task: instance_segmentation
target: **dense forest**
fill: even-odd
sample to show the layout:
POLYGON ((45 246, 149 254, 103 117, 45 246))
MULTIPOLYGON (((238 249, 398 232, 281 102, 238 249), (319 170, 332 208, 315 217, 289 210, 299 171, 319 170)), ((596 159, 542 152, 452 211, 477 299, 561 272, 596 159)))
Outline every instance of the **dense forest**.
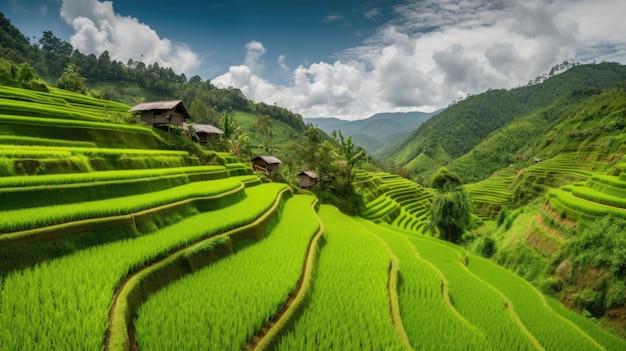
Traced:
MULTIPOLYGON (((562 100, 561 105, 566 106, 599 93, 604 89, 618 86, 622 81, 626 80, 626 67, 615 63, 605 63, 589 65, 581 65, 564 62, 551 70, 551 74, 539 77, 525 86, 509 90, 491 90, 467 98, 452 104, 442 112, 425 122, 421 126, 400 142, 386 151, 382 158, 386 160, 386 167, 404 167, 418 180, 427 181, 437 165, 445 165, 465 155, 487 138, 512 122, 539 109, 546 109, 543 113, 543 130, 549 130, 551 124, 562 117, 558 108, 547 108, 557 101, 562 100)), ((468 182, 474 182, 487 178, 496 170, 507 166, 517 155, 518 150, 533 138, 526 138, 512 142, 508 139, 497 145, 492 145, 488 155, 483 154, 475 163, 464 162, 461 166, 450 166, 468 182)))
POLYGON ((157 100, 182 99, 197 122, 213 123, 217 124, 223 113, 234 110, 269 116, 271 119, 283 121, 299 132, 305 131, 305 124, 301 116, 282 107, 253 102, 246 98, 240 90, 235 88, 219 89, 210 82, 196 75, 188 78, 183 74, 176 74, 170 67, 161 67, 156 63, 148 63, 130 60, 125 63, 111 59, 108 50, 98 55, 86 54, 72 48, 71 44, 57 37, 50 31, 44 31, 37 43, 32 43, 0 12, 0 55, 5 61, 0 67, 0 83, 7 85, 18 82, 18 73, 21 65, 28 64, 46 83, 57 85, 59 79, 69 67, 76 67, 85 84, 85 92, 96 97, 123 102, 131 106, 142 101, 157 100))

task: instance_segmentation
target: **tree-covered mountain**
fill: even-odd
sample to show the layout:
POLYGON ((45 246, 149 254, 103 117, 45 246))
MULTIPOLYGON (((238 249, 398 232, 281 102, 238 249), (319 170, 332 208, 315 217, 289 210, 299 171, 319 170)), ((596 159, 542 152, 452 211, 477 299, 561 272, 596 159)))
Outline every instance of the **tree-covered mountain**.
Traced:
MULTIPOLYGON (((45 31, 37 43, 32 43, 0 12, 0 84, 29 88, 20 81, 25 73, 33 73, 50 86, 61 86, 61 78, 68 70, 74 74, 80 89, 74 89, 72 83, 62 88, 82 92, 94 97, 121 102, 131 106, 146 101, 182 99, 194 122, 218 125, 224 113, 231 114, 242 132, 247 133, 251 146, 259 146, 270 138, 272 142, 265 142, 265 148, 281 149, 303 138, 303 132, 308 128, 300 115, 279 106, 253 102, 245 97, 241 90, 233 88, 219 89, 208 80, 204 81, 199 75, 188 78, 183 74, 176 74, 170 67, 161 67, 156 63, 147 63, 130 60, 126 63, 112 60, 107 50, 98 56, 91 54, 85 54, 73 49, 70 44, 58 38, 51 31, 45 31), (252 128, 254 120, 266 116, 270 122, 265 128, 252 128)), ((258 147, 251 152, 263 152, 258 147)))
POLYGON ((356 144, 365 148, 369 154, 375 157, 379 156, 384 150, 403 138, 420 125, 431 117, 440 112, 439 110, 431 113, 416 112, 398 113, 379 113, 364 119, 351 121, 334 118, 326 118, 322 117, 312 118, 305 118, 305 121, 330 134, 333 130, 342 132, 343 134, 352 136, 356 144))
MULTIPOLYGON (((541 77, 527 86, 506 90, 490 90, 481 94, 475 95, 453 104, 426 122, 400 142, 387 150, 382 156, 389 167, 402 167, 423 180, 428 179, 437 166, 447 165, 465 155, 494 133, 520 118, 547 107, 561 99, 577 99, 597 93, 603 89, 617 86, 620 82, 626 79, 626 67, 616 63, 603 63, 586 65, 570 64, 565 72, 547 77, 541 77)), ((492 145, 491 149, 503 148, 495 151, 497 160, 492 162, 495 166, 483 167, 485 160, 483 156, 477 156, 477 162, 467 162, 460 166, 451 166, 467 181, 475 181, 486 178, 494 171, 516 156, 517 146, 509 140, 502 140, 497 147, 492 145)), ((546 112, 545 119, 551 120, 550 112, 546 112)))

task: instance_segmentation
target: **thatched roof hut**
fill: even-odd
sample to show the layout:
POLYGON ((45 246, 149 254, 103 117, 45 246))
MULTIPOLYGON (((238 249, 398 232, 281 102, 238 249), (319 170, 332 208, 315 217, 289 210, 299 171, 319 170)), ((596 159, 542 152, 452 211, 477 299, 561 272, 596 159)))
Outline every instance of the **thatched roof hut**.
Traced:
POLYGON ((201 144, 206 144, 212 141, 217 141, 220 135, 221 135, 225 132, 221 129, 209 124, 199 124, 194 123, 190 124, 185 124, 185 131, 190 137, 196 141, 201 144))
POLYGON ((314 172, 312 171, 303 171, 298 174, 299 184, 300 188, 311 188, 317 184, 319 176, 314 172))
POLYGON ((259 155, 251 159, 252 165, 254 171, 260 171, 266 173, 268 176, 279 171, 282 161, 274 156, 263 156, 259 155))
POLYGON ((171 100, 169 101, 165 101, 147 102, 141 103, 131 108, 130 112, 141 113, 141 123, 152 126, 167 126, 168 128, 173 125, 182 128, 184 121, 191 117, 181 100, 171 100))

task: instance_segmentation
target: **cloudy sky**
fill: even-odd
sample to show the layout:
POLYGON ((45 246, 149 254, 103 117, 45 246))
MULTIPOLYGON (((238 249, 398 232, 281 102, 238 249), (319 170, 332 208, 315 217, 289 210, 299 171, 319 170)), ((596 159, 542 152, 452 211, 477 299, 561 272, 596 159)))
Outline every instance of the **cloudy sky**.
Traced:
POLYGON ((84 53, 99 54, 107 49, 112 58, 124 62, 131 58, 149 63, 157 62, 189 77, 197 75, 221 87, 238 87, 251 99, 286 107, 306 117, 334 116, 346 119, 361 119, 378 112, 405 111, 430 111, 447 106, 452 100, 492 88, 511 88, 527 82, 565 60, 583 62, 626 61, 626 1, 622 0, 342 0, 293 1, 283 0, 146 1, 128 0, 1 0, 0 11, 35 43, 44 30, 49 30, 84 53))

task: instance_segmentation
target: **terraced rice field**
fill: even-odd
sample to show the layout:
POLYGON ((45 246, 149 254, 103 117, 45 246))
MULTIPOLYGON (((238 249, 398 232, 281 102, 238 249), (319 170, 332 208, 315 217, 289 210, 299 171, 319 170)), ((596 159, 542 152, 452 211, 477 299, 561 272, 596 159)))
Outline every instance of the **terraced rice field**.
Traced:
MULTIPOLYGON (((93 246, 39 262, 34 266, 3 270, 0 294, 0 339, 2 348, 38 350, 93 349, 128 350, 135 342, 141 350, 186 348, 239 349, 256 346, 265 349, 385 349, 486 350, 517 349, 558 350, 562 344, 573 350, 621 350, 625 342, 599 329, 596 325, 562 309, 519 278, 487 261, 470 255, 458 247, 399 228, 396 222, 381 224, 345 216, 332 207, 321 206, 318 219, 312 206, 313 198, 298 196, 282 201, 285 185, 251 182, 234 202, 213 208, 208 207, 143 235, 93 246), (230 256, 237 235, 222 239, 217 235, 253 222, 280 201, 275 219, 264 222, 266 238, 230 256), (314 234, 322 228, 326 229, 317 260, 306 259, 314 234), (144 273, 148 274, 128 293, 121 290, 120 300, 114 300, 127 278, 144 273), (305 289, 297 289, 306 270, 312 271, 305 289), (137 333, 128 333, 129 323, 137 323, 137 333), (117 312, 110 312, 113 306, 126 306, 117 312), (149 273, 153 266, 163 270, 149 273), (39 328, 30 328, 34 319, 39 328)), ((222 179, 194 181, 187 184, 209 189, 217 194, 232 191, 218 184, 242 184, 253 176, 234 176, 221 172, 222 179)), ((403 182, 389 177, 387 195, 399 203, 409 203, 411 199, 403 182)), ((96 184, 106 175, 94 175, 91 180, 96 184)), ((121 197, 111 197, 127 205, 131 202, 121 197)), ((104 205, 107 199, 93 201, 104 205)), ((159 197, 159 190, 148 194, 159 197)))
POLYGON ((501 209, 511 205, 511 186, 516 176, 512 171, 503 171, 481 182, 466 185, 466 189, 472 202, 477 210, 479 216, 485 219, 494 218, 501 209))
POLYGON ((561 187, 560 189, 554 189, 548 192, 546 199, 553 210, 561 214, 561 216, 573 219, 592 219, 610 215, 617 217, 626 219, 626 202, 624 198, 626 186, 626 175, 623 173, 618 176, 604 175, 597 175, 590 177, 587 181, 575 183, 561 187))
MULTIPOLYGON (((428 218, 432 191, 402 178, 387 173, 358 173, 358 185, 366 205, 365 219, 346 216, 330 205, 317 206, 314 197, 294 195, 284 183, 261 183, 248 167, 227 153, 212 154, 220 165, 174 163, 156 168, 149 158, 194 158, 184 153, 159 150, 160 140, 149 128, 118 124, 101 114, 102 101, 55 90, 51 95, 0 87, 0 104, 6 96, 32 105, 3 102, 12 113, 0 116, 0 169, 11 176, 0 176, 0 350, 171 350, 175 349, 344 350, 626 350, 626 341, 604 332, 595 323, 566 310, 514 274, 450 244, 421 235, 428 218), (23 174, 14 168, 28 158, 47 165, 78 158, 82 169, 23 174), (124 167, 101 159, 133 159, 124 167)), ((626 187, 625 176, 594 177, 550 194, 549 203, 569 216, 587 210, 573 203, 585 201, 622 211, 620 197, 626 187)), ((508 199, 506 181, 491 179, 470 189, 478 200, 504 205, 508 199)), ((123 113, 127 106, 110 105, 108 112, 123 113)))
POLYGON ((137 322, 137 338, 141 350, 178 349, 182 344, 197 349, 244 349, 254 336, 277 312, 294 290, 302 272, 305 254, 313 236, 321 228, 312 205, 315 198, 308 196, 297 196, 287 200, 275 226, 264 240, 218 262, 211 266, 172 284, 149 299, 139 310, 137 322))
MULTIPOLYGON (((366 201, 366 208, 361 215, 364 218, 382 222, 390 223, 402 229, 410 230, 418 232, 422 230, 429 219, 430 213, 430 205, 433 194, 432 189, 424 188, 413 182, 399 176, 387 173, 378 173, 374 174, 363 174, 363 182, 369 178, 378 195, 377 197, 363 197, 366 201)), ((363 187, 372 193, 372 185, 363 187)))
POLYGON ((562 153, 553 158, 541 161, 529 167, 528 171, 540 174, 554 174, 560 177, 568 177, 573 180, 586 180, 594 174, 592 171, 594 163, 590 161, 580 161, 578 153, 575 153, 562 153))
POLYGON ((196 215, 146 235, 102 245, 51 260, 37 266, 20 271, 2 273, 3 278, 0 323, 7 349, 18 349, 27 341, 38 340, 32 349, 100 349, 107 324, 109 308, 113 292, 117 284, 128 274, 174 250, 206 237, 249 223, 269 209, 284 186, 269 184, 246 189, 246 197, 235 204, 196 215), (33 319, 38 321, 38 328, 30 328, 33 319), (29 291, 27 296, 15 295, 21 291, 29 291), (85 330, 78 336, 71 330, 85 330), (10 336, 6 335, 18 331, 22 334, 10 336))

